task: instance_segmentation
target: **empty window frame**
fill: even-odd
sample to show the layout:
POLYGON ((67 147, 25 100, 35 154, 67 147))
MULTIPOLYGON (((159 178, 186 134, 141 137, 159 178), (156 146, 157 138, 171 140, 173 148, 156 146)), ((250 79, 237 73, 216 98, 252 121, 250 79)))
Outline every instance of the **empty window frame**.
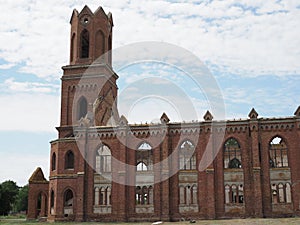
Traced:
POLYGON ((224 147, 224 168, 231 168, 229 169, 238 168, 242 168, 241 159, 241 149, 239 144, 237 140, 233 138, 230 138, 225 142, 224 147))
POLYGON ((96 152, 96 172, 99 173, 110 173, 111 171, 111 152, 109 147, 105 145, 101 145, 97 151, 96 152))
POLYGON ((288 149, 286 144, 282 138, 280 137, 274 137, 269 144, 269 158, 270 168, 282 168, 289 167, 288 162, 288 149))
POLYGON ((152 148, 149 143, 143 142, 144 143, 140 144, 136 151, 136 170, 139 171, 152 171, 153 169, 153 152, 152 148))
POLYGON ((196 168, 196 162, 195 147, 193 143, 191 141, 187 140, 180 145, 179 154, 179 164, 180 170, 195 170, 196 168))
POLYGON ((74 154, 70 149, 65 155, 65 169, 74 169, 74 154))

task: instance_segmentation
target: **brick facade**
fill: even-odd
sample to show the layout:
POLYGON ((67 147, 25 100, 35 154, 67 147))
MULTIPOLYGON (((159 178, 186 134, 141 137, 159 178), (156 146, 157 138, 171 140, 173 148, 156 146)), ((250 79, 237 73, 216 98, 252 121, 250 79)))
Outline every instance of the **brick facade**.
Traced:
POLYGON ((81 12, 74 9, 71 20, 71 41, 70 64, 63 68, 61 96, 61 121, 58 129, 58 139, 51 142, 49 182, 44 177, 39 167, 30 178, 29 187, 28 220, 46 216, 49 221, 152 221, 156 220, 175 221, 182 219, 207 219, 241 217, 272 217, 300 215, 300 164, 300 106, 293 117, 279 118, 259 118, 254 108, 249 114, 249 119, 225 121, 214 121, 209 111, 204 116, 204 122, 182 123, 171 123, 165 113, 161 118, 161 123, 153 124, 130 125, 124 116, 119 117, 116 104, 117 88, 116 81, 118 77, 112 69, 111 65, 112 15, 105 13, 101 7, 93 13, 86 5, 81 12), (207 166, 201 167, 202 163, 209 162, 207 166), (211 157, 214 152, 216 157, 211 157))

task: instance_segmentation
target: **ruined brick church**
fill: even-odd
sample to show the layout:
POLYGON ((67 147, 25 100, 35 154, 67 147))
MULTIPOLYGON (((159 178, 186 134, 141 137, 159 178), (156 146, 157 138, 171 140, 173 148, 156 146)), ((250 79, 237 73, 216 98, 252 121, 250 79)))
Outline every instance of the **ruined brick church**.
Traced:
POLYGON ((49 179, 45 178, 41 169, 37 168, 29 180, 28 219, 45 218, 49 221, 177 221, 183 219, 208 219, 242 217, 275 217, 300 215, 300 106, 292 116, 284 118, 260 118, 254 108, 250 111, 248 119, 224 121, 214 121, 212 114, 208 110, 201 122, 172 123, 165 113, 161 116, 160 124, 129 124, 124 116, 119 116, 116 101, 118 88, 116 82, 119 76, 113 71, 111 54, 113 21, 111 13, 106 14, 100 6, 94 13, 86 5, 80 13, 74 9, 71 19, 70 52, 70 64, 63 67, 61 95, 61 119, 57 139, 51 142, 49 179), (208 166, 200 171, 199 164, 207 148, 212 154, 216 152, 208 166), (220 134, 224 136, 220 145, 215 145, 215 141, 220 134))

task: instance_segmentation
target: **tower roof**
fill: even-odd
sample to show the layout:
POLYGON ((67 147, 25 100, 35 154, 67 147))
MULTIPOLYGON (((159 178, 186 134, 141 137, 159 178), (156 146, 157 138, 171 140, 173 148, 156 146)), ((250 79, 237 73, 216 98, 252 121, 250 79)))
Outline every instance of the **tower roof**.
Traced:
POLYGON ((39 166, 33 173, 30 178, 29 181, 29 183, 35 182, 34 183, 38 182, 41 183, 39 182, 45 183, 43 182, 48 182, 45 178, 42 170, 39 166))

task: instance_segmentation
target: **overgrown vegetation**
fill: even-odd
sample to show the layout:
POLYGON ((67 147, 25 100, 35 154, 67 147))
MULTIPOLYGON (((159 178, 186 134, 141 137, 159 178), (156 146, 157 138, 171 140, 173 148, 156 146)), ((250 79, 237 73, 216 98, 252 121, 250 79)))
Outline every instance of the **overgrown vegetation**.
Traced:
POLYGON ((6 216, 11 213, 15 213, 23 211, 27 211, 28 197, 28 184, 23 187, 18 187, 16 183, 16 182, 9 180, 0 184, 0 215, 5 216, 6 216))

